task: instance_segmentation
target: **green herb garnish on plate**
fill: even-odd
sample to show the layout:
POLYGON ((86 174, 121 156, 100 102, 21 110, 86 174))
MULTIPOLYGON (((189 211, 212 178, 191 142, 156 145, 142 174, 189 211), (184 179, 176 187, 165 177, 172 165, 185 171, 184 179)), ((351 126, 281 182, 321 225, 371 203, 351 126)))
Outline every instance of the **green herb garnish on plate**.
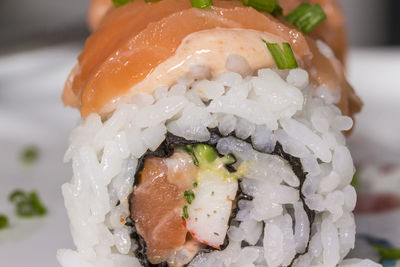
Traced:
POLYGON ((39 149, 35 146, 31 145, 33 146, 27 146, 22 152, 20 158, 22 163, 29 165, 30 165, 36 162, 39 158, 40 154, 39 149))
POLYGON ((9 194, 9 201, 15 205, 16 209, 16 213, 19 217, 28 218, 28 217, 43 216, 47 214, 47 210, 41 201, 38 194, 34 191, 29 192, 25 192, 22 190, 15 190, 9 194))
POLYGON ((1 214, 0 215, 0 230, 8 227, 9 224, 8 219, 5 215, 1 214))

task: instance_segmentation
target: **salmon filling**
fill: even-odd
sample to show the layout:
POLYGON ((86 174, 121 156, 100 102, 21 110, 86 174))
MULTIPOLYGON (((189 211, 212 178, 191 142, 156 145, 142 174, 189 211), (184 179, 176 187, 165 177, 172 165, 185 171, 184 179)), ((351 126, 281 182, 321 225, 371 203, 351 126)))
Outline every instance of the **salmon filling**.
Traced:
POLYGON ((235 162, 232 156, 219 157, 215 149, 208 145, 198 144, 177 147, 171 157, 167 158, 150 157, 146 159, 139 175, 138 183, 134 190, 130 203, 131 216, 135 224, 137 232, 144 240, 146 244, 146 252, 147 260, 153 264, 168 262, 170 266, 181 266, 188 263, 198 252, 208 246, 218 249, 224 244, 229 219, 231 215, 238 187, 238 179, 241 171, 229 172, 226 166, 235 162), (185 259, 182 263, 182 253, 185 259))

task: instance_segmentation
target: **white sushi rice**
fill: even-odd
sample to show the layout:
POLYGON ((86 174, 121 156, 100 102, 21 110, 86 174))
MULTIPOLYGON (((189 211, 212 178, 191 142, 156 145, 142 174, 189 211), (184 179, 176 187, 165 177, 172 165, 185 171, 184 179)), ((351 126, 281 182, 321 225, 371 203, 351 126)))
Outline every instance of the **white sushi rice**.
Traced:
POLYGON ((354 172, 353 162, 341 131, 351 129, 352 119, 341 115, 340 110, 332 104, 336 96, 323 88, 314 88, 309 82, 308 73, 301 69, 282 71, 271 69, 262 69, 253 74, 244 59, 232 55, 225 66, 231 70, 210 79, 210 70, 204 66, 195 66, 171 88, 163 86, 156 89, 153 95, 138 95, 132 98, 130 103, 120 105, 109 119, 103 122, 98 114, 92 114, 82 121, 72 132, 69 147, 65 155, 65 161, 72 161, 74 175, 71 182, 63 185, 62 190, 71 224, 71 230, 76 250, 64 249, 58 251, 57 258, 63 267, 133 267, 141 265, 132 253, 137 245, 130 237, 131 229, 124 224, 129 216, 128 196, 133 191, 134 175, 138 160, 147 150, 154 150, 163 142, 167 131, 185 138, 201 142, 210 139, 209 128, 217 127, 224 136, 233 133, 242 139, 251 138, 254 148, 265 153, 257 152, 247 143, 232 137, 221 138, 216 147, 222 155, 231 152, 241 161, 251 160, 248 173, 240 185, 243 192, 253 197, 253 201, 243 200, 238 201, 239 211, 228 232, 229 244, 226 249, 197 255, 189 266, 195 267, 240 266, 305 266, 347 266, 380 266, 372 262, 358 259, 342 261, 354 245, 355 225, 352 212, 356 199, 355 190, 349 184, 354 172), (300 181, 285 161, 279 157, 266 154, 272 152, 278 140, 285 152, 300 158, 304 171, 308 174, 300 193, 300 181), (305 197, 305 202, 316 214, 312 227, 300 197, 301 192, 305 197), (248 246, 242 247, 243 240, 248 246))

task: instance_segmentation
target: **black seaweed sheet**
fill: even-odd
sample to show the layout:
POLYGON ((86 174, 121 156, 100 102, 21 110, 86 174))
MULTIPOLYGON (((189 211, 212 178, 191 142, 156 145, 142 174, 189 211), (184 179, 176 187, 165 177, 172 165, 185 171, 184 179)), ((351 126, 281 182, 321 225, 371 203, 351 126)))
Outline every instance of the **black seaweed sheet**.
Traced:
MULTIPOLYGON (((253 145, 250 138, 244 140, 239 138, 233 133, 227 136, 222 136, 217 127, 211 129, 209 129, 211 136, 209 142, 200 142, 191 140, 187 140, 181 137, 176 136, 168 132, 165 139, 161 145, 154 151, 149 150, 139 159, 137 168, 135 174, 135 178, 134 187, 137 186, 139 179, 140 172, 142 171, 146 158, 152 157, 167 158, 173 155, 176 146, 179 145, 202 144, 207 144, 215 147, 219 139, 225 137, 232 136, 238 139, 246 142, 252 145, 253 149, 264 154, 265 152, 257 150, 253 145)), ((277 141, 274 151, 270 154, 279 156, 289 163, 293 171, 300 181, 300 185, 299 189, 300 193, 300 197, 305 211, 310 222, 310 229, 314 221, 315 212, 309 209, 305 202, 305 198, 301 190, 307 175, 303 170, 303 169, 300 159, 284 152, 282 145, 277 141)), ((132 227, 133 231, 130 237, 138 242, 138 247, 134 252, 136 256, 144 267, 168 267, 168 262, 163 262, 159 264, 153 264, 148 261, 146 254, 146 245, 144 239, 136 231, 134 223, 131 219, 127 224, 132 227)), ((239 185, 239 190, 237 196, 237 202, 242 199, 252 200, 252 197, 244 194, 241 190, 239 185)), ((235 218, 238 210, 237 204, 232 211, 229 223, 235 218)), ((216 249, 208 246, 200 252, 198 253, 207 253, 216 249)), ((291 266, 296 259, 307 252, 309 247, 307 244, 306 252, 299 254, 297 254, 290 265, 291 266)), ((222 250, 226 248, 229 242, 227 236, 224 243, 221 247, 222 250)), ((235 170, 232 165, 226 165, 229 171, 234 172, 235 170)))

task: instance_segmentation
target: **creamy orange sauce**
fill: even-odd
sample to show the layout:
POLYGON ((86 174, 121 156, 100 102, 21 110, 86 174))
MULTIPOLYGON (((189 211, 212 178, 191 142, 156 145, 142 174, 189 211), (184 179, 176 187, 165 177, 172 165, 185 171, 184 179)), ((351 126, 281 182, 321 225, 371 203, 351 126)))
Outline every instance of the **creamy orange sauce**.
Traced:
MULTIPOLYGON (((279 3, 283 9, 284 15, 286 15, 295 9, 300 3, 305 2, 313 4, 318 3, 327 15, 327 19, 311 32, 311 35, 316 38, 320 39, 327 43, 335 52, 336 56, 344 63, 347 47, 347 40, 345 20, 343 12, 338 1, 339 0, 280 0, 279 3)), ((89 25, 92 30, 94 30, 98 28, 103 18, 106 14, 108 10, 113 8, 112 1, 110 0, 92 0, 90 5, 89 14, 89 25)))
MULTIPOLYGON (((262 40, 272 43, 283 43, 285 40, 275 35, 254 30, 232 29, 225 29, 221 28, 192 33, 183 40, 180 46, 176 50, 175 54, 159 65, 151 72, 147 76, 144 80, 133 86, 130 90, 130 95, 137 93, 151 94, 153 90, 161 85, 170 86, 174 84, 176 80, 189 72, 190 66, 197 65, 204 65, 209 67, 212 75, 216 75, 222 72, 226 71, 226 61, 230 55, 239 55, 247 60, 251 69, 256 69, 276 66, 274 60, 262 40)), ((102 114, 113 110, 121 103, 130 101, 129 97, 120 97, 105 105, 101 110, 102 114)))
POLYGON ((173 55, 185 37, 192 33, 204 30, 218 28, 235 28, 252 29, 270 33, 278 36, 290 43, 296 55, 300 58, 310 56, 308 46, 303 36, 296 30, 287 27, 268 14, 263 14, 251 8, 245 7, 239 1, 214 1, 215 7, 208 10, 202 10, 190 7, 190 2, 185 0, 165 0, 155 3, 145 3, 141 1, 135 1, 120 8, 114 9, 104 19, 100 28, 88 39, 83 52, 79 58, 79 72, 73 76, 72 86, 65 88, 63 99, 66 104, 81 102, 81 114, 85 117, 93 112, 99 112, 102 107, 113 99, 129 93, 129 89, 141 81, 160 64, 173 55), (67 98, 72 94, 79 100, 67 98), (67 93, 72 90, 73 94, 67 93))
POLYGON ((229 54, 239 54, 246 58, 254 68, 271 66, 271 57, 262 42, 255 41, 261 36, 278 43, 289 42, 300 64, 311 72, 312 79, 317 85, 324 84, 335 90, 343 83, 341 108, 345 113, 358 110, 360 106, 348 107, 352 103, 357 103, 358 99, 344 78, 342 70, 336 70, 336 63, 324 57, 318 50, 310 49, 310 45, 315 47, 313 39, 307 39, 297 30, 283 24, 274 17, 244 6, 238 1, 215 0, 212 8, 205 10, 192 8, 188 0, 164 0, 154 3, 146 3, 142 1, 135 1, 122 7, 110 10, 102 21, 97 31, 88 39, 83 52, 79 58, 79 64, 72 72, 66 84, 63 95, 64 104, 80 107, 83 118, 94 112, 101 113, 112 111, 121 99, 129 102, 129 97, 140 92, 150 94, 159 85, 170 85, 179 76, 188 71, 188 65, 206 63, 212 67, 215 74, 224 69, 226 58, 229 54), (252 43, 246 41, 250 37, 252 43))

